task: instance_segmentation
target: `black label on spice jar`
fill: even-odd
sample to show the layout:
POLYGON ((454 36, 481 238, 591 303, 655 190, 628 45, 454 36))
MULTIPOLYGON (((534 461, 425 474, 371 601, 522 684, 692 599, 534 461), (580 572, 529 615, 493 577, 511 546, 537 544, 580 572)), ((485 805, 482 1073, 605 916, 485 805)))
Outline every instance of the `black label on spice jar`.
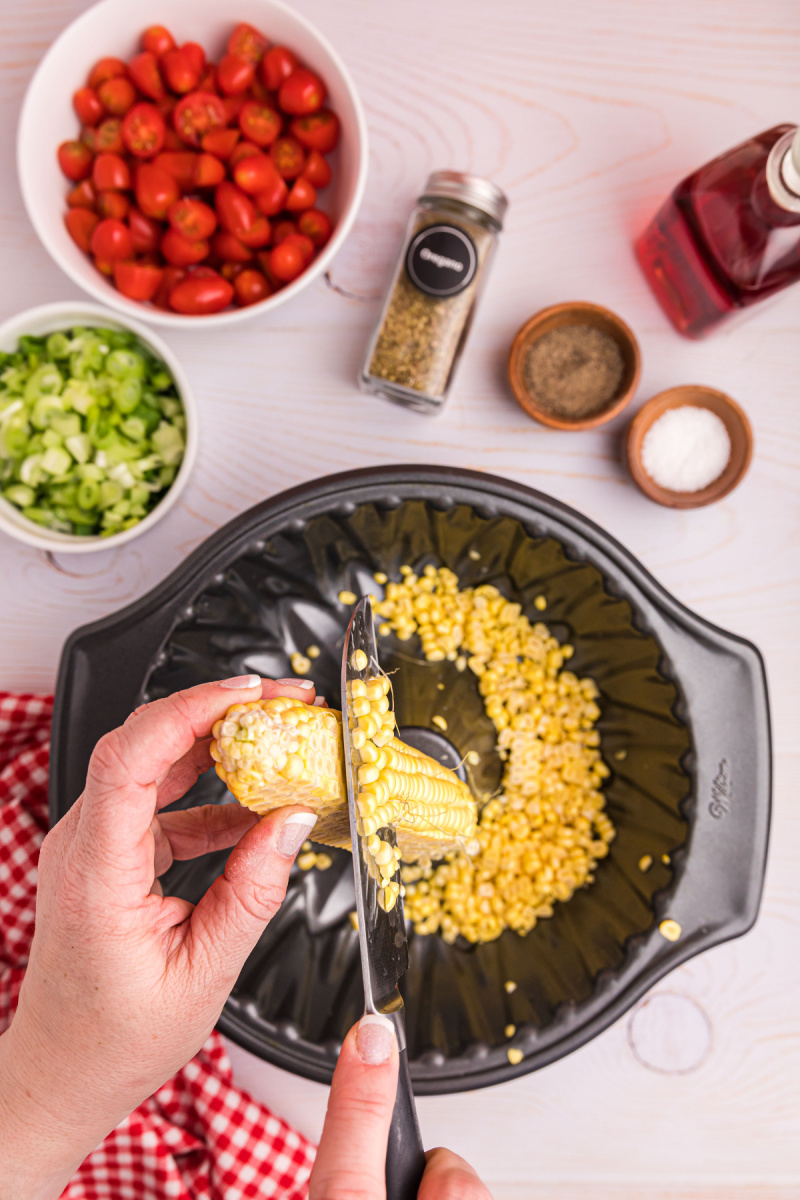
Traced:
POLYGON ((449 225, 427 226, 412 239, 406 255, 406 272, 416 287, 424 293, 436 297, 447 297, 457 295, 471 283, 475 275, 478 263, 476 247, 470 236, 459 228, 449 225))

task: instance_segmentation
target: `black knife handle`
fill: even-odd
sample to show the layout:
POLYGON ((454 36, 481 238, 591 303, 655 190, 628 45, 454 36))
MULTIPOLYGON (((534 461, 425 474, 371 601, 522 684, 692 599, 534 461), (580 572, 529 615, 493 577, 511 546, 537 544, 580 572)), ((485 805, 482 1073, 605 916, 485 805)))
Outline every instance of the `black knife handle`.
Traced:
POLYGON ((417 1117, 408 1063, 406 1047, 399 1051, 399 1069, 397 1091, 387 1147, 386 1164, 386 1200, 416 1200, 426 1162, 417 1117))

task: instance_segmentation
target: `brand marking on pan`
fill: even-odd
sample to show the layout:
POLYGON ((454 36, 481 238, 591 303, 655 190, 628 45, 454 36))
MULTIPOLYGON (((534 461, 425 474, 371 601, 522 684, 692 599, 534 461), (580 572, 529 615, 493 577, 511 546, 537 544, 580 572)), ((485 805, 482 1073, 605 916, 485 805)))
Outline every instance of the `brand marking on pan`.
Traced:
POLYGON ((719 820, 730 813, 732 788, 729 764, 727 758, 722 758, 719 763, 717 771, 711 785, 711 800, 708 807, 712 817, 719 820))

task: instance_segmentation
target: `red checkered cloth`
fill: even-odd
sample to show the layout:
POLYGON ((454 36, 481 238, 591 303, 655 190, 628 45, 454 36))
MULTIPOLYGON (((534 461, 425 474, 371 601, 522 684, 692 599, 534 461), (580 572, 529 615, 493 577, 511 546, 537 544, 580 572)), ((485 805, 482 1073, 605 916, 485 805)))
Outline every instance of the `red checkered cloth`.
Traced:
MULTIPOLYGON (((215 1031, 197 1056, 122 1122, 84 1162, 61 1196, 63 1200, 242 1200, 267 1197, 294 1200, 304 1199, 315 1151, 310 1142, 233 1084, 232 1069, 221 1038, 215 1031)), ((15 695, 0 692, 0 1034, 9 1024, 16 1007, 33 933, 38 850, 48 827, 47 791, 52 697, 15 695)))

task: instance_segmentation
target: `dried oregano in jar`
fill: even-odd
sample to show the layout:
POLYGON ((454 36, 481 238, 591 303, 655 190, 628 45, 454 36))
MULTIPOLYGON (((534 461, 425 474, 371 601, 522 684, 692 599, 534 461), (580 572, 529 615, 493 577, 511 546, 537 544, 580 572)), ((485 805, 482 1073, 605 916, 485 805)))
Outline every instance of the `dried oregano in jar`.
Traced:
POLYGON ((361 377, 363 389, 423 412, 436 412, 443 406, 473 315, 508 202, 503 192, 490 181, 456 172, 442 171, 432 174, 411 216, 403 248, 375 334, 371 341, 361 377))

